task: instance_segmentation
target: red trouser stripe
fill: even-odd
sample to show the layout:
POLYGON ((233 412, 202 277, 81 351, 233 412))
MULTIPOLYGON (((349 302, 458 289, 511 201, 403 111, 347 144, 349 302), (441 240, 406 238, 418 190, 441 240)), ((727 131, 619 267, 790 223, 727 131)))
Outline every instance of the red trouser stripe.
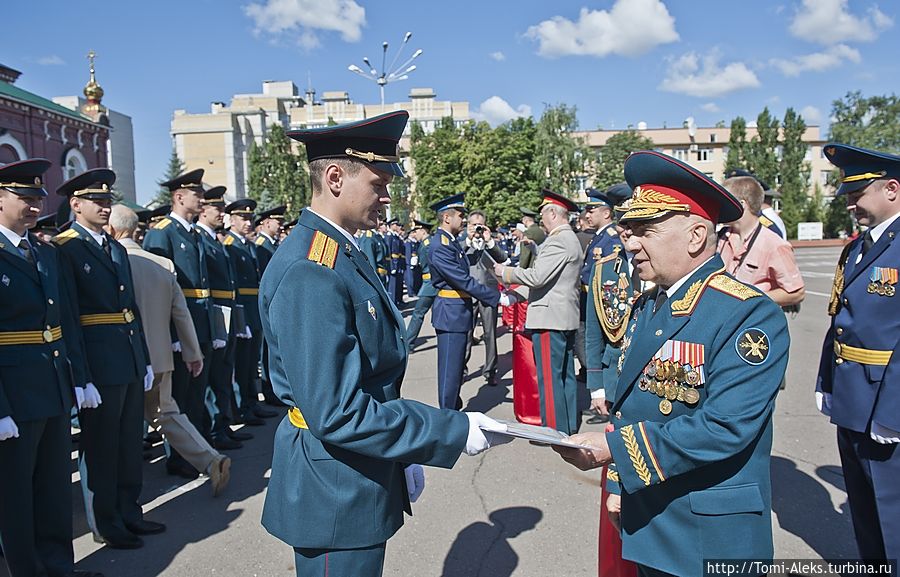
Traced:
POLYGON ((325 553, 325 565, 324 569, 325 569, 324 577, 328 577, 328 553, 325 553))
POLYGON ((551 337, 549 332, 544 332, 540 335, 542 362, 543 381, 545 406, 546 426, 556 429, 555 405, 553 391, 553 376, 551 346, 551 337))

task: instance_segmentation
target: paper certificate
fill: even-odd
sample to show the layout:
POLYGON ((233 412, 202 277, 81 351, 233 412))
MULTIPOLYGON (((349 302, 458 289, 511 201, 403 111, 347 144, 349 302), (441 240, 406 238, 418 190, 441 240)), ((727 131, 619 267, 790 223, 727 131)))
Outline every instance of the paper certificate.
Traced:
POLYGON ((503 432, 495 431, 488 431, 494 434, 505 435, 512 437, 526 439, 540 444, 564 446, 574 448, 591 448, 566 441, 569 437, 565 434, 549 427, 530 425, 509 421, 499 420, 497 421, 507 426, 507 431, 503 432))

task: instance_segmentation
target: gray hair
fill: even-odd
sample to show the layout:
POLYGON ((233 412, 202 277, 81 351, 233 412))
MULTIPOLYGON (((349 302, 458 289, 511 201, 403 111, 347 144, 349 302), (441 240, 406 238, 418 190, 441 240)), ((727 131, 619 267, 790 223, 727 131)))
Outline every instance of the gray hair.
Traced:
POLYGON ((569 211, 565 208, 557 204, 549 204, 542 210, 546 210, 554 213, 558 217, 568 220, 569 216, 569 211))
POLYGON ((124 233, 129 236, 137 229, 139 220, 137 215, 133 210, 122 204, 114 204, 111 209, 109 224, 117 231, 124 233))

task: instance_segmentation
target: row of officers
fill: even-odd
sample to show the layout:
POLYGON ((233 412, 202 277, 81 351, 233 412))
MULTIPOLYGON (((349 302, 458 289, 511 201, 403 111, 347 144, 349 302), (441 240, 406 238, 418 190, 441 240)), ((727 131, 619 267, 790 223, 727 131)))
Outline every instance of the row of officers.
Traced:
MULTIPOLYGON (((230 425, 259 425, 280 413, 259 403, 259 367, 265 355, 257 300, 262 273, 274 253, 284 220, 284 206, 255 215, 256 202, 247 198, 225 205, 225 187, 203 188, 203 170, 191 171, 163 184, 172 192, 171 212, 154 222, 138 245, 139 216, 122 205, 113 206, 114 171, 94 168, 67 181, 55 192, 66 198, 56 220, 69 220, 49 243, 34 234, 46 195, 42 176, 52 163, 43 159, 31 159, 0 166, 0 441, 0 542, 11 577, 99 575, 74 569, 71 492, 71 420, 73 406, 81 429, 78 464, 87 518, 95 540, 112 548, 141 548, 145 536, 163 532, 165 525, 144 519, 139 500, 142 487, 142 444, 148 422, 167 438, 167 472, 189 478, 208 474, 214 497, 229 484, 231 459, 219 452, 238 448, 253 435, 230 425), (231 229, 221 234, 225 213, 231 216, 231 229), (259 224, 255 241, 248 240, 255 226, 259 224)), ((262 387, 266 404, 280 405, 267 382, 263 362, 262 387)))

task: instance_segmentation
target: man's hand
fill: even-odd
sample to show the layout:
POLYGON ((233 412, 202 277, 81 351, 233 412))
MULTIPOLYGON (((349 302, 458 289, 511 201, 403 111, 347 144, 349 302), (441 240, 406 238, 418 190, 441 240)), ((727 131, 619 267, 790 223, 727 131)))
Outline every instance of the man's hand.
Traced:
POLYGON ((815 398, 817 409, 826 416, 831 416, 832 394, 818 391, 815 391, 815 398))
POLYGON ((151 390, 153 384, 154 376, 153 370, 151 365, 147 365, 143 383, 143 388, 144 392, 151 390))
POLYGON ((19 437, 19 431, 17 426, 11 416, 8 416, 0 419, 0 442, 14 437, 19 437))
POLYGON ((422 466, 418 464, 414 464, 407 466, 404 470, 407 489, 410 501, 412 503, 416 502, 424 490, 425 486, 425 479, 424 470, 422 466))
POLYGON ((617 531, 621 532, 621 495, 609 494, 607 500, 607 506, 608 518, 617 531))
POLYGON ((494 434, 490 431, 505 432, 507 429, 506 425, 498 422, 490 418, 479 412, 466 412, 465 414, 469 420, 469 431, 465 451, 469 456, 473 456, 485 451, 490 447, 511 442, 512 438, 506 435, 494 434))
POLYGON ((214 350, 218 350, 222 349, 226 347, 227 343, 225 340, 221 339, 214 339, 212 343, 213 349, 214 350))
POLYGON ((84 409, 94 409, 103 403, 99 392, 93 383, 87 383, 84 389, 84 399, 81 408, 84 409))
POLYGON ((895 444, 900 443, 900 432, 888 428, 881 425, 874 421, 872 421, 870 431, 871 438, 876 442, 880 444, 895 444))
POLYGON ((192 377, 198 377, 202 371, 204 363, 202 359, 195 361, 185 361, 185 364, 192 377))
POLYGON ((598 398, 591 398, 591 408, 599 414, 603 416, 609 416, 609 408, 610 404, 602 397, 598 398))
POLYGON ((500 297, 499 304, 503 306, 511 306, 516 304, 521 299, 517 293, 510 291, 501 291, 500 297))
POLYGON ((590 448, 579 449, 555 445, 551 447, 566 461, 583 471, 597 468, 612 462, 612 457, 606 439, 606 433, 589 432, 569 436, 567 442, 584 446, 590 448))
POLYGON ((495 263, 494 266, 494 275, 500 279, 503 279, 503 274, 506 267, 505 265, 499 263, 495 263))

